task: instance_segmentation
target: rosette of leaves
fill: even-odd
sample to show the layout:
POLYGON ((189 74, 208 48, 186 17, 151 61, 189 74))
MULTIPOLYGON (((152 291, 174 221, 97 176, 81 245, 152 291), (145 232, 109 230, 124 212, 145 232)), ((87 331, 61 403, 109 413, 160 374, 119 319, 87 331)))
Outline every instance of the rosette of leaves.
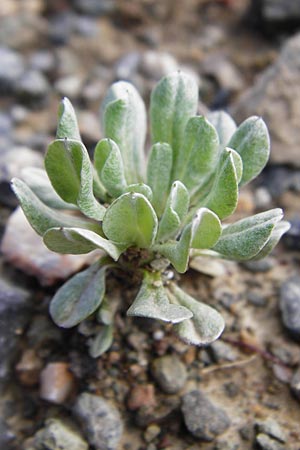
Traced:
POLYGON ((237 205, 239 188, 255 178, 267 163, 270 147, 268 131, 263 119, 251 116, 238 127, 226 112, 212 112, 207 118, 197 115, 198 89, 193 77, 177 71, 162 79, 153 90, 150 103, 150 116, 152 145, 147 158, 145 154, 146 112, 142 98, 131 84, 121 81, 110 86, 101 111, 102 128, 105 136, 96 146, 92 162, 81 139, 75 114, 71 103, 65 98, 60 105, 56 140, 50 144, 45 157, 45 170, 25 169, 23 178, 11 180, 13 189, 29 222, 50 250, 64 254, 84 254, 100 248, 105 255, 88 268, 69 279, 56 293, 50 304, 50 315, 60 327, 74 327, 92 316, 101 324, 90 342, 90 352, 95 358, 109 348, 113 334, 113 320, 117 305, 106 292, 105 285, 107 273, 117 268, 126 272, 130 278, 141 280, 137 296, 126 313, 131 316, 140 316, 173 323, 178 334, 184 341, 198 345, 208 344, 219 337, 224 327, 223 317, 214 309, 183 292, 170 278, 170 268, 182 274, 188 269, 189 259, 196 254, 242 261, 262 258, 272 250, 289 225, 282 220, 282 209, 273 209, 227 225, 220 223, 233 213, 237 205))

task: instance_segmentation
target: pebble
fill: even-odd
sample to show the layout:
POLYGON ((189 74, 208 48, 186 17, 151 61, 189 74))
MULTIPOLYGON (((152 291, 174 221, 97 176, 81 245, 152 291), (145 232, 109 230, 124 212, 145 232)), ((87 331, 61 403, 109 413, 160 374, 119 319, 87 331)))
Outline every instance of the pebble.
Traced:
POLYGON ((0 419, 0 448, 3 449, 10 450, 10 445, 12 444, 14 449, 13 441, 14 441, 16 436, 15 435, 10 429, 6 422, 1 418, 0 419))
POLYGON ((0 59, 1 63, 0 68, 0 93, 5 94, 12 93, 16 90, 19 80, 23 73, 25 69, 24 61, 22 56, 18 53, 5 47, 0 47, 0 59))
POLYGON ((230 425, 230 420, 226 412, 218 406, 214 405, 199 389, 186 393, 183 398, 182 411, 185 423, 190 433, 195 437, 201 440, 209 442, 214 440, 214 438, 227 430, 230 425))
POLYGON ((39 358, 34 350, 29 348, 24 351, 20 359, 15 368, 17 372, 19 380, 23 385, 28 386, 33 386, 39 383, 39 379, 40 371, 42 367, 42 360, 39 358))
POLYGON ((286 443, 286 437, 284 432, 278 423, 274 420, 270 418, 269 418, 265 420, 257 420, 255 423, 255 428, 257 432, 257 433, 261 433, 265 434, 274 439, 282 443, 286 443))
POLYGON ((299 0, 260 0, 262 1, 253 3, 257 9, 256 14, 260 15, 265 22, 278 24, 278 22, 286 22, 287 26, 290 26, 290 22, 294 22, 296 20, 300 21, 300 12, 299 7, 300 5, 299 0))
POLYGON ((167 355, 162 357, 154 359, 152 366, 152 374, 155 380, 159 386, 165 393, 170 394, 174 394, 180 391, 184 386, 186 382, 187 378, 187 371, 185 365, 181 362, 177 356, 173 355, 167 355))
POLYGON ((42 72, 46 74, 51 73, 55 68, 55 60, 54 53, 51 51, 46 49, 44 50, 38 50, 33 53, 30 57, 29 62, 31 69, 37 71, 42 72))
POLYGON ((81 135, 83 141, 87 146, 94 145, 101 139, 102 135, 100 131, 100 124, 99 117, 94 113, 90 111, 85 110, 80 112, 77 116, 81 135))
POLYGON ((100 0, 102 1, 96 0, 74 0, 74 5, 76 9, 80 12, 88 15, 95 16, 105 15, 111 13, 116 9, 117 5, 117 4, 116 0, 100 0))
POLYGON ((45 449, 50 450, 88 450, 89 447, 88 444, 84 439, 78 432, 77 428, 75 424, 65 423, 59 419, 48 419, 46 422, 45 427, 37 432, 34 437, 34 450, 43 450, 45 449))
POLYGON ((140 52, 135 51, 124 54, 119 60, 118 60, 115 67, 115 71, 117 79, 125 80, 130 81, 136 73, 138 71, 138 67, 140 62, 141 56, 140 52))
POLYGON ((38 236, 29 224, 22 211, 21 208, 17 208, 10 217, 7 224, 1 244, 1 250, 6 260, 29 275, 35 276, 43 286, 48 286, 53 285, 60 280, 68 278, 72 274, 76 272, 84 266, 94 261, 96 257, 96 253, 88 255, 62 255, 52 252, 46 248, 40 236, 38 236), (18 246, 15 245, 18 241, 18 246))
POLYGON ((56 404, 64 404, 68 399, 74 390, 75 386, 75 380, 73 375, 69 369, 69 364, 64 362, 53 362, 48 364, 42 371, 40 375, 40 397, 43 399, 56 404))
POLYGON ((289 220, 291 226, 289 230, 285 233, 283 237, 283 241, 286 247, 287 248, 293 251, 299 251, 300 249, 300 215, 296 215, 290 219, 289 220))
POLYGON ((217 363, 224 362, 224 361, 231 362, 236 361, 237 357, 237 354, 235 350, 230 345, 225 342, 218 340, 209 345, 208 349, 212 356, 213 360, 217 363))
POLYGON ((17 94, 20 100, 26 104, 37 106, 43 106, 45 105, 51 90, 50 86, 46 78, 40 71, 35 70, 31 70, 24 73, 20 79, 17 86, 17 94))
POLYGON ((259 293, 251 291, 249 291, 246 295, 247 297, 247 301, 254 306, 259 307, 264 307, 267 305, 267 301, 265 297, 259 293))
POLYGON ((202 63, 201 71, 204 75, 212 77, 217 81, 220 88, 226 90, 230 92, 236 93, 242 90, 244 86, 244 82, 241 75, 238 71, 235 65, 232 64, 226 57, 221 54, 217 53, 206 57, 202 63))
POLYGON ((153 384, 144 384, 142 385, 137 385, 132 388, 129 394, 127 402, 128 409, 131 411, 135 411, 143 407, 151 408, 155 406, 157 402, 156 401, 154 388, 153 384))
POLYGON ((81 93, 83 81, 82 78, 76 75, 71 75, 69 76, 63 77, 57 80, 54 85, 55 90, 62 96, 65 96, 73 100, 79 97, 81 93))
POLYGON ((256 445, 257 443, 259 449, 264 450, 285 450, 286 447, 282 445, 277 441, 271 438, 267 435, 263 433, 261 433, 256 436, 256 445))
POLYGON ((298 367, 294 373, 292 377, 290 385, 291 389, 292 392, 297 399, 300 400, 300 367, 298 367))
POLYGON ((144 438, 147 443, 149 443, 155 439, 160 433, 161 432, 161 428, 156 424, 150 424, 146 429, 144 433, 144 438))
POLYGON ((282 321, 285 327, 294 339, 299 340, 300 338, 300 276, 294 276, 283 283, 280 290, 280 298, 279 303, 281 314, 282 321))
POLYGON ((112 405, 100 396, 88 393, 82 393, 77 399, 73 411, 76 417, 81 424, 84 432, 90 444, 94 446, 96 450, 116 450, 117 448, 123 432, 123 422, 117 409, 112 405))
POLYGON ((148 78, 152 80, 158 81, 164 76, 179 69, 178 61, 170 54, 166 52, 159 52, 152 50, 148 51, 144 52, 141 56, 139 67, 141 73, 148 78))
POLYGON ((262 273, 270 271, 275 265, 275 260, 271 257, 267 256, 261 260, 255 261, 246 261, 240 264, 244 267, 251 272, 256 273, 262 273))
POLYGON ((10 376, 12 363, 14 362, 19 352, 19 337, 30 320, 31 310, 30 293, 26 290, 16 286, 6 279, 2 278, 0 273, 0 384, 6 381, 10 376))
POLYGON ((73 19, 73 14, 67 11, 61 12, 56 14, 51 17, 49 21, 48 34, 50 41, 55 45, 63 46, 67 44, 70 38, 73 31, 74 24, 73 19))

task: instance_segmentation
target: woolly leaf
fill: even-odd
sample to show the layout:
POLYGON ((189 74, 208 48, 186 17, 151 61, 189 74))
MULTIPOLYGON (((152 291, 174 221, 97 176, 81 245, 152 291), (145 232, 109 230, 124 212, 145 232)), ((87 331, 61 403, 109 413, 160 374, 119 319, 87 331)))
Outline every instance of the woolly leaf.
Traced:
POLYGON ((262 259, 268 255, 274 248, 277 244, 281 238, 283 234, 287 232, 290 228, 290 223, 286 221, 282 221, 280 222, 275 224, 274 228, 269 239, 262 249, 258 252, 252 260, 258 260, 262 259))
POLYGON ((192 223, 192 238, 190 246, 195 249, 208 249, 214 246, 218 240, 221 234, 222 229, 220 221, 217 215, 208 209, 206 208, 200 208, 197 212, 195 217, 192 223))
POLYGON ((147 173, 147 184, 151 187, 153 194, 152 204, 158 216, 160 218, 164 210, 169 190, 172 166, 172 150, 168 143, 156 143, 151 148, 148 162, 147 173))
POLYGON ((104 101, 102 112, 103 129, 106 137, 112 139, 119 146, 123 159, 125 176, 127 183, 130 184, 142 181, 144 168, 144 147, 146 132, 146 115, 144 103, 134 86, 127 82, 121 81, 112 84, 104 101))
POLYGON ((127 246, 136 246, 142 248, 147 248, 151 246, 155 238, 157 230, 157 218, 154 210, 150 203, 142 194, 134 193, 125 193, 117 199, 109 206, 103 219, 103 231, 108 238, 114 242, 123 244, 127 246))
POLYGON ((176 304, 179 304, 189 309, 193 314, 192 318, 184 321, 176 325, 175 329, 180 338, 189 344, 200 345, 206 345, 214 341, 220 336, 224 329, 224 321, 221 315, 213 308, 203 303, 198 301, 184 292, 172 282, 170 285, 170 300, 176 304))
POLYGON ((135 300, 128 310, 126 315, 133 316, 138 316, 161 320, 167 322, 177 323, 192 317, 192 313, 184 307, 170 304, 161 279, 160 273, 152 273, 145 271, 141 288, 135 300))
POLYGON ((60 104, 58 115, 58 120, 57 131, 56 135, 57 139, 63 139, 67 138, 69 139, 81 141, 79 129, 75 112, 71 103, 68 98, 64 97, 60 104))
POLYGON ((152 203, 152 199, 153 195, 151 188, 147 185, 143 183, 135 183, 137 184, 132 184, 127 186, 124 190, 124 193, 137 193, 141 194, 145 197, 152 203))
POLYGON ((216 129, 219 137, 219 147, 222 151, 228 144, 232 136, 237 128, 236 124, 232 117, 224 111, 220 110, 221 111, 214 111, 209 113, 207 117, 210 122, 216 129))
POLYGON ((173 153, 173 170, 172 179, 175 180, 174 174, 177 173, 179 153, 182 147, 184 136, 184 132, 188 119, 196 113, 198 105, 198 87, 196 81, 192 76, 179 72, 175 72, 161 79, 152 92, 151 96, 150 107, 151 132, 153 143, 162 142, 168 143, 172 147, 173 153))
POLYGON ((50 313, 54 322, 61 327, 68 328, 75 326, 92 314, 100 305, 103 299, 105 291, 105 274, 106 268, 99 265, 99 261, 85 270, 75 275, 69 280, 57 291, 50 304, 50 313))
POLYGON ((232 136, 228 145, 239 153, 243 161, 243 175, 240 184, 242 185, 247 183, 257 176, 265 166, 268 160, 270 151, 270 142, 268 130, 264 121, 260 117, 252 116, 244 121, 238 128, 232 136))
POLYGON ((168 259, 176 270, 180 273, 184 273, 188 267, 189 253, 192 237, 192 224, 188 224, 184 229, 180 237, 179 241, 168 241, 162 244, 156 244, 153 249, 168 259))
POLYGON ((88 343, 89 345, 89 353, 92 358, 98 358, 104 353, 111 347, 113 340, 113 327, 110 323, 110 325, 103 325, 100 330, 94 338, 90 339, 88 343))
POLYGON ((277 208, 238 221, 225 227, 219 240, 213 249, 229 259, 242 260, 247 260, 256 256, 268 242, 275 226, 282 218, 283 214, 281 209, 277 208))

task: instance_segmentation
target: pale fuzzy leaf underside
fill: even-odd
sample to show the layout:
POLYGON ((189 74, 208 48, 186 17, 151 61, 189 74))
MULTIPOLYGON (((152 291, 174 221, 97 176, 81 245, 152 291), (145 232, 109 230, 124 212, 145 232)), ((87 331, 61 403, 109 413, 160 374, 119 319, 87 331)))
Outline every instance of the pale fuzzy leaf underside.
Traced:
POLYGON ((73 107, 69 99, 65 97, 61 102, 58 113, 58 120, 57 131, 56 135, 57 139, 64 139, 66 138, 81 141, 81 138, 77 121, 76 115, 73 107))
POLYGON ((100 331, 96 334, 96 336, 90 339, 88 343, 89 347, 89 353, 92 358, 98 358, 104 353, 111 347, 113 340, 113 327, 110 323, 110 325, 104 325, 102 326, 100 331))
POLYGON ((213 111, 208 114, 208 119, 215 128, 218 134, 219 140, 219 147, 222 151, 228 144, 237 127, 236 123, 230 115, 224 111, 220 110, 221 111, 213 111))

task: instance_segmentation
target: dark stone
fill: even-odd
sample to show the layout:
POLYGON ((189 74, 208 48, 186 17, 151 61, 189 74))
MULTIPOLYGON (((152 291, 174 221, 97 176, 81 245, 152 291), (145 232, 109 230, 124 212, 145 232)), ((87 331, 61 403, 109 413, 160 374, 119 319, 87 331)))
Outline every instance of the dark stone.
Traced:
POLYGON ((89 15, 93 15, 97 16, 109 14, 115 11, 117 5, 115 0, 74 0, 73 2, 76 9, 81 13, 83 13, 89 15))
POLYGON ((230 425, 230 420, 225 411, 219 407, 211 403, 211 401, 199 390, 194 390, 184 395, 183 399, 182 410, 185 423, 188 429, 193 436, 201 440, 210 442, 214 440, 214 438, 227 430, 230 425))
POLYGON ((55 45, 59 46, 67 44, 74 29, 74 17, 70 12, 66 11, 67 12, 62 12, 58 14, 53 15, 50 19, 49 24, 49 38, 51 42, 55 45))
POLYGON ((153 376, 162 390, 168 394, 172 394, 176 393, 181 390, 184 386, 187 379, 187 372, 184 364, 175 356, 169 355, 154 359, 152 367, 152 372, 153 376))
POLYGON ((283 235, 283 242, 288 249, 293 250, 300 250, 300 216, 298 215, 290 219, 289 221, 291 225, 290 229, 283 235))
POLYGON ((280 299, 279 304, 281 312, 282 320, 285 327, 292 337, 299 341, 300 337, 300 276, 294 276, 282 284, 280 292, 280 299))
POLYGON ((295 397, 299 400, 300 400, 300 367, 298 367, 298 368, 294 373, 290 384, 291 390, 295 397))
POLYGON ((19 80, 24 71, 24 62, 22 56, 16 52, 9 49, 5 47, 0 47, 0 62, 1 60, 0 69, 0 93, 6 95, 14 92, 17 86, 19 80))
POLYGON ((218 340, 209 345, 207 348, 212 357, 214 362, 218 363, 223 361, 232 362, 236 360, 237 358, 237 354, 235 350, 228 344, 220 340, 218 340))
POLYGON ((13 432, 10 430, 8 426, 4 420, 0 418, 0 447, 1 449, 10 450, 11 447, 12 449, 13 441, 15 440, 15 436, 13 432))
POLYGON ((251 291, 247 293, 247 301, 254 306, 259 307, 265 307, 267 303, 267 299, 260 294, 255 292, 251 292, 251 291))
POLYGON ((40 72, 35 70, 30 70, 23 75, 19 81, 17 88, 17 93, 20 100, 27 104, 32 105, 43 105, 47 99, 50 92, 50 86, 47 80, 44 75, 40 72))
POLYGON ((0 383, 5 381, 9 378, 11 367, 19 352, 18 345, 19 341, 19 337, 29 321, 30 317, 30 313, 29 292, 14 285, 0 277, 0 383))

